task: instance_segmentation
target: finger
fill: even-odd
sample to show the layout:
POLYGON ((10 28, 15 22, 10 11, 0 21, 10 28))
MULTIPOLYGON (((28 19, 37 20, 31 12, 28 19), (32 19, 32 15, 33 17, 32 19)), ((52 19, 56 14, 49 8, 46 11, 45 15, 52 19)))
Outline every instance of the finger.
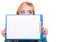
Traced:
POLYGON ((43 28, 42 24, 40 22, 39 24, 39 32, 41 32, 43 28))

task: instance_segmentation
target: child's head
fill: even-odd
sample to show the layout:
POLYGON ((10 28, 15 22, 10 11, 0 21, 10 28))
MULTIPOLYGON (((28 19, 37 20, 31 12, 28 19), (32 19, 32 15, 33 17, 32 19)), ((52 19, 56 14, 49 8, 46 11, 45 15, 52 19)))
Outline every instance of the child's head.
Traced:
POLYGON ((34 7, 32 3, 27 2, 23 2, 19 7, 17 10, 17 14, 19 15, 20 14, 35 14, 34 7))

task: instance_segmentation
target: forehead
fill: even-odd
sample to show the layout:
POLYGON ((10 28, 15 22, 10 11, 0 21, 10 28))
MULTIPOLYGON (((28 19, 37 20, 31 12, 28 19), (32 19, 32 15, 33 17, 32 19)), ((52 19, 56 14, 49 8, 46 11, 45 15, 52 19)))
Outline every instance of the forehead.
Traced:
POLYGON ((28 6, 28 4, 26 7, 26 5, 20 8, 22 9, 19 10, 33 10, 33 7, 32 6, 28 6))

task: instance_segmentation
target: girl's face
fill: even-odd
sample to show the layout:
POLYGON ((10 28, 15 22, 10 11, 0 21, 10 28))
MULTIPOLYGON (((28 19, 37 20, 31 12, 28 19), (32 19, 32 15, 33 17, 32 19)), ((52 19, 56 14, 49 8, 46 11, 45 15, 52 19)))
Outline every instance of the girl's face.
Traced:
POLYGON ((33 16, 33 8, 30 6, 25 6, 21 8, 19 12, 19 14, 32 14, 33 16))

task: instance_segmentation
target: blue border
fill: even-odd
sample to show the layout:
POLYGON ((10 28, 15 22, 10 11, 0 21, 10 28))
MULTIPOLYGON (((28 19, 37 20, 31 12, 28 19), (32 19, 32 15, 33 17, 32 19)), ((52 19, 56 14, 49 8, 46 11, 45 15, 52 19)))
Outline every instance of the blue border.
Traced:
MULTIPOLYGON (((41 26, 42 25, 43 26, 43 15, 40 15, 41 26)), ((41 40, 43 40, 43 34, 44 36, 43 31, 43 27, 42 27, 41 31, 42 29, 40 36, 41 34, 40 38, 41 36, 41 40)))
MULTIPOLYGON (((6 33, 7 35, 7 18, 7 14, 6 16, 5 25, 6 25, 5 30, 6 28, 6 33)), ((6 36, 5 38, 5 40, 7 36, 6 34, 6 36)))
MULTIPOLYGON (((19 39, 21 38, 17 39, 7 39, 7 35, 6 36, 5 39, 8 40, 43 40, 43 28, 40 34, 40 39, 35 39, 37 38, 33 39, 19 39)), ((40 20, 42 25, 43 25, 43 15, 39 14, 35 14, 35 16, 40 16, 40 20)), ((16 14, 7 14, 6 17, 6 22, 5 20, 6 24, 5 22, 6 28, 7 29, 7 16, 16 16, 16 14)), ((17 15, 20 16, 29 16, 29 14, 27 15, 17 15)), ((6 34, 7 34, 7 30, 6 32, 6 34)))

